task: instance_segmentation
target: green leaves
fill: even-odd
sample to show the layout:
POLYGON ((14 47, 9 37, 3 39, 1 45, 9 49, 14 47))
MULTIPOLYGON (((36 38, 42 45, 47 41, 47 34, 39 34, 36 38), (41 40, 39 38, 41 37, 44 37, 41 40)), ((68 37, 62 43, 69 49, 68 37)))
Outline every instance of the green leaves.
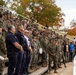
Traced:
POLYGON ((1 0, 0 1, 0 5, 3 5, 1 6, 5 5, 5 1, 1 0))
MULTIPOLYGON (((55 0, 20 0, 19 3, 20 1, 20 6, 16 6, 18 8, 16 9, 15 9, 17 13, 22 14, 24 16, 30 15, 28 16, 33 17, 38 21, 38 22, 44 25, 48 24, 50 26, 63 24, 62 23, 63 18, 62 20, 63 13, 62 13, 60 8, 56 6, 58 5, 55 4, 55 0)), ((17 4, 18 5, 18 1, 17 4)))

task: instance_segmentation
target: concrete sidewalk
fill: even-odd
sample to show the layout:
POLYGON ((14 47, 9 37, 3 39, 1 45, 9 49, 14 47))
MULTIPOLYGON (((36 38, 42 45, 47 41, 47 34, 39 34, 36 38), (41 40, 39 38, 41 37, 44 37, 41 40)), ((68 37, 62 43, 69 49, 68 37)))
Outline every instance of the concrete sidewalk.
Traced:
POLYGON ((57 70, 58 72, 59 73, 54 73, 54 71, 53 71, 49 74, 43 74, 46 75, 73 75, 73 62, 69 62, 71 63, 67 63, 67 68, 65 68, 62 64, 62 68, 61 68, 57 70))
MULTIPOLYGON (((62 64, 62 68, 61 68, 57 70, 58 72, 59 73, 54 73, 54 70, 52 70, 50 74, 46 73, 43 73, 47 71, 48 67, 42 67, 36 71, 30 74, 31 75, 73 75, 73 62, 71 62, 66 64, 67 66, 67 68, 65 68, 62 64)), ((6 67, 2 75, 6 75, 4 74, 7 73, 7 69, 6 67)))

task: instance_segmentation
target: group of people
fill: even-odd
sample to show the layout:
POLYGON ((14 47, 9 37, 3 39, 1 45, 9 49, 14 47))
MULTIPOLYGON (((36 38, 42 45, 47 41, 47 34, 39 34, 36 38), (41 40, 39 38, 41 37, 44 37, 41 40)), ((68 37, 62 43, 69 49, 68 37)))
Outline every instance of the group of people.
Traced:
MULTIPOLYGON (((75 54, 76 50, 76 42, 71 41, 70 43, 70 40, 66 38, 66 34, 65 36, 59 35, 59 34, 54 32, 54 31, 48 29, 48 27, 44 27, 40 30, 37 23, 34 23, 34 19, 30 19, 26 20, 25 19, 21 19, 18 17, 15 18, 13 15, 14 14, 8 13, 4 13, 6 14, 0 14, 0 50, 2 54, 0 54, 0 56, 7 57, 8 57, 8 75, 28 75, 30 74, 29 69, 30 66, 30 69, 37 68, 39 67, 37 66, 44 66, 44 64, 47 64, 49 73, 50 73, 50 72, 52 68, 53 67, 54 67, 54 73, 57 73, 57 68, 61 68, 61 65, 63 61, 64 67, 66 67, 66 62, 74 61, 73 60, 73 58, 75 54), (51 66, 52 62, 53 64, 53 66, 51 66)), ((0 63, 1 69, 2 72, 2 63, 0 63)))
POLYGON ((28 39, 28 31, 25 31, 23 27, 23 25, 19 25, 18 28, 18 30, 16 34, 15 33, 15 27, 13 26, 9 26, 8 29, 8 34, 7 32, 5 43, 6 41, 7 54, 8 60, 9 58, 8 71, 8 75, 13 75, 14 71, 14 67, 15 69, 15 75, 23 75, 23 73, 26 75, 28 75, 29 74, 28 69, 29 64, 30 60, 30 54, 32 51, 32 49, 30 45, 30 41, 28 39))

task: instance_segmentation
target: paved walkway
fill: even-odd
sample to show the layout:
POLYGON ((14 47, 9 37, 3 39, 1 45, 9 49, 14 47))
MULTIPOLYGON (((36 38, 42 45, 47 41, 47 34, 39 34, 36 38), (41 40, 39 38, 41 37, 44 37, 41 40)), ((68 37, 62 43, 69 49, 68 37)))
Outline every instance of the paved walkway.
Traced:
POLYGON ((55 74, 53 70, 51 73, 52 74, 44 74, 47 75, 73 75, 73 62, 67 64, 67 68, 66 69, 63 65, 62 68, 57 70, 59 72, 55 74))
MULTIPOLYGON (((71 63, 67 63, 67 68, 65 68, 62 64, 62 68, 61 68, 57 70, 58 72, 59 73, 54 73, 54 70, 52 70, 50 74, 44 73, 46 74, 42 74, 46 71, 47 71, 47 68, 49 67, 42 67, 36 71, 29 75, 42 75, 40 74, 46 75, 73 75, 73 62, 69 62, 71 63)), ((4 72, 5 73, 1 75, 4 75, 6 72, 7 74, 7 68, 5 68, 4 72)))

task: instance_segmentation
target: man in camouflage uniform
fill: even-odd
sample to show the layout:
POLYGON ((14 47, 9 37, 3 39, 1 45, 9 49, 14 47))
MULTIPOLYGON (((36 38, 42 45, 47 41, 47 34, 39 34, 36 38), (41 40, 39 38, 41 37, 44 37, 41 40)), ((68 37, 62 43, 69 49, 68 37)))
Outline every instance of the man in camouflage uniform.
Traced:
POLYGON ((2 32, 3 36, 5 37, 7 33, 7 29, 9 24, 6 22, 6 16, 7 15, 3 14, 2 19, 3 24, 2 25, 2 29, 3 27, 2 32))
MULTIPOLYGON (((0 51, 0 55, 3 59, 0 58, 0 75, 2 75, 4 67, 5 67, 5 62, 7 61, 3 58, 6 56, 6 50, 4 38, 2 35, 2 28, 0 27, 0 51)), ((1 26, 1 22, 0 21, 0 25, 1 26)))
POLYGON ((50 38, 46 35, 44 39, 45 51, 45 56, 44 54, 45 60, 46 61, 44 61, 47 67, 48 61, 48 50, 49 40, 50 38))
POLYGON ((54 73, 57 73, 56 69, 57 71, 57 47, 55 39, 51 39, 50 42, 49 46, 48 47, 49 60, 48 70, 50 74, 51 68, 52 60, 54 63, 54 73))
MULTIPOLYGON (((57 41, 57 57, 58 63, 57 61, 58 67, 58 68, 62 68, 61 65, 61 60, 65 61, 64 60, 64 55, 63 57, 64 53, 63 55, 62 43, 59 38, 57 41)), ((65 62, 63 62, 65 67, 66 67, 65 62)))
POLYGON ((38 60, 38 48, 37 37, 35 35, 33 38, 32 44, 31 44, 33 48, 33 51, 32 56, 33 54, 31 61, 30 60, 31 63, 30 64, 35 67, 37 66, 38 60))
POLYGON ((45 35, 41 34, 39 38, 40 44, 43 51, 42 53, 43 54, 38 57, 42 56, 41 57, 42 61, 42 66, 45 66, 46 65, 47 57, 46 46, 47 46, 46 43, 45 39, 45 35))
POLYGON ((1 11, 0 14, 0 24, 1 22, 0 26, 2 29, 2 33, 3 37, 5 37, 7 32, 7 27, 4 16, 3 17, 1 11))

